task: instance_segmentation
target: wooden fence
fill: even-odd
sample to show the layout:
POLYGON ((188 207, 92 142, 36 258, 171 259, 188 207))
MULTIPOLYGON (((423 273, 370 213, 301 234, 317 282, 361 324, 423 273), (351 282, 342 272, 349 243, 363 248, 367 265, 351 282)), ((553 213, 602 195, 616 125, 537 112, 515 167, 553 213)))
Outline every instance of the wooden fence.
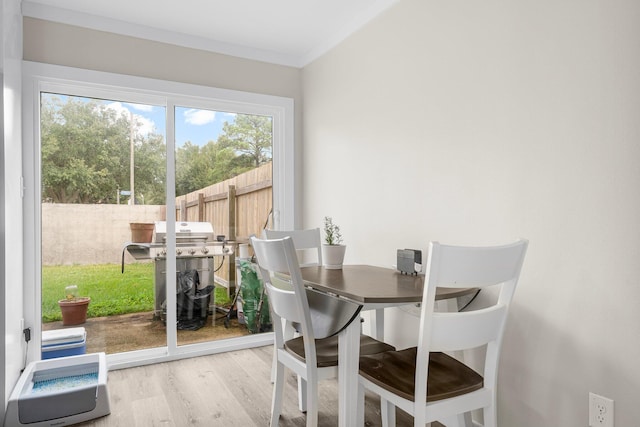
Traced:
POLYGON ((189 221, 210 222, 213 226, 215 235, 225 235, 228 240, 245 239, 252 234, 259 235, 269 219, 272 206, 272 162, 230 179, 207 187, 176 198, 176 220, 189 221))

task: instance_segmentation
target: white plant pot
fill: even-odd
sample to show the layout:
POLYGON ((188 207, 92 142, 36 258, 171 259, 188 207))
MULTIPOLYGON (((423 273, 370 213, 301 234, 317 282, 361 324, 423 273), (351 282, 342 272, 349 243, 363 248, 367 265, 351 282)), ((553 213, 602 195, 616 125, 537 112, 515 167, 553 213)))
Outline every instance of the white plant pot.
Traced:
POLYGON ((322 249, 323 263, 325 268, 330 269, 341 269, 342 267, 346 250, 346 245, 331 245, 323 244, 322 249))

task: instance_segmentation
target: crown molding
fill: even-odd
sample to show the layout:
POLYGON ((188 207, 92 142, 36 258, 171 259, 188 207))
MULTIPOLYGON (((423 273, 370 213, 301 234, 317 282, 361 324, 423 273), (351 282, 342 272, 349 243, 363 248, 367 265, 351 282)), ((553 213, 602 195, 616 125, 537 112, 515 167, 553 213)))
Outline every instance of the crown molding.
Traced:
POLYGON ((323 42, 310 48, 307 52, 301 55, 289 54, 219 41, 127 22, 118 20, 38 3, 27 0, 22 0, 22 12, 23 16, 112 33, 222 54, 253 60, 298 68, 302 68, 332 49, 376 16, 400 0, 381 0, 373 1, 370 7, 353 18, 349 23, 338 30, 326 35, 323 42))

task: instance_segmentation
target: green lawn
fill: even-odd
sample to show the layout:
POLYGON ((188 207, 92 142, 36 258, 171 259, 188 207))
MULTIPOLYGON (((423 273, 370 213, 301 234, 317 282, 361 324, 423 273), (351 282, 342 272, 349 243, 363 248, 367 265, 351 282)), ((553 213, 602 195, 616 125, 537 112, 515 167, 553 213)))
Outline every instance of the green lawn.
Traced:
MULTIPOLYGON (((150 311, 154 310, 154 292, 153 285, 154 263, 135 263, 126 265, 124 274, 121 273, 121 264, 113 264, 57 266, 43 266, 42 276, 42 322, 48 322, 61 320, 61 312, 57 302, 65 297, 65 287, 69 285, 78 285, 78 296, 87 296, 91 298, 87 313, 87 317, 96 317, 150 311)), ((226 294, 226 289, 216 287, 216 306, 224 305, 230 302, 226 294)))

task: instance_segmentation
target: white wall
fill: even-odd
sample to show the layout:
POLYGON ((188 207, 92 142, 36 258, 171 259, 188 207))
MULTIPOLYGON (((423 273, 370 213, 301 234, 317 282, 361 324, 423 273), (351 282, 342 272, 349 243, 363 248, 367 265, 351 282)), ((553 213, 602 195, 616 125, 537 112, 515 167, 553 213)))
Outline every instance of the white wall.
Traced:
MULTIPOLYGON (((0 306, 6 307, 6 261, 5 257, 6 251, 6 241, 5 237, 6 233, 5 214, 5 177, 3 172, 0 175, 0 306)), ((4 99, 3 91, 0 95, 0 166, 3 171, 6 169, 5 162, 4 147, 4 99)), ((3 338, 0 342, 0 377, 5 378, 5 373, 6 369, 5 364, 5 350, 6 346, 3 338)), ((5 327, 6 323, 5 316, 0 316, 0 331, 2 331, 2 338, 6 337, 5 327)), ((0 386, 0 401, 5 402, 5 395, 6 383, 0 386)), ((4 405, 0 413, 0 417, 4 418, 4 405)), ((0 81, 4 82, 4 76, 0 71, 0 81)), ((2 15, 0 7, 0 20, 2 15)))
POLYGON ((640 285, 640 249, 640 165, 640 3, 635 0, 445 1, 404 0, 303 71, 304 117, 303 192, 304 227, 319 226, 324 215, 330 215, 341 227, 348 247, 346 262, 363 262, 386 266, 394 263, 396 248, 426 248, 428 240, 472 244, 502 243, 520 236, 530 239, 530 246, 508 325, 500 373, 499 424, 506 427, 587 426, 587 397, 590 390, 615 400, 616 426, 637 426, 640 414, 637 398, 640 387, 640 285))
MULTIPOLYGON (((73 204, 53 203, 45 203, 40 207, 43 220, 41 228, 42 265, 120 264, 122 261, 124 243, 133 241, 130 223, 151 223, 166 220, 166 207, 162 205, 73 204)), ((124 251, 125 263, 135 262, 135 258, 124 251)))

